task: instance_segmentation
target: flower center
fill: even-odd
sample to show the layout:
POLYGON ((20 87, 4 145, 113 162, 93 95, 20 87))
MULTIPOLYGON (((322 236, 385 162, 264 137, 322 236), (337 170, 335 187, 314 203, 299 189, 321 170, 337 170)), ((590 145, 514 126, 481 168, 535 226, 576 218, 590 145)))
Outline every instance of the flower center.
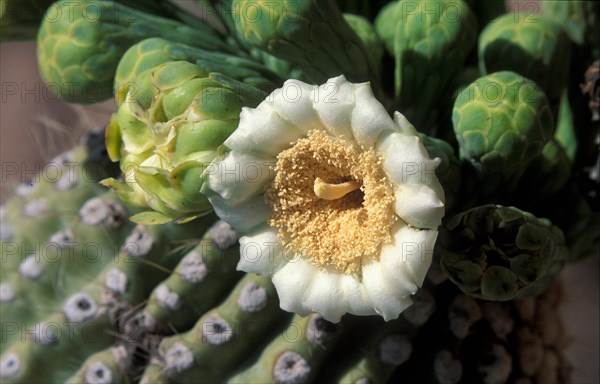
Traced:
POLYGON ((308 137, 296 141, 293 146, 278 155, 275 177, 266 194, 267 203, 274 209, 270 224, 277 229, 279 237, 288 251, 297 254, 323 269, 350 274, 359 272, 363 262, 378 258, 381 246, 391 240, 390 229, 397 218, 394 211, 394 192, 381 166, 381 161, 373 149, 365 152, 341 138, 332 137, 322 131, 315 130, 308 133, 308 137))

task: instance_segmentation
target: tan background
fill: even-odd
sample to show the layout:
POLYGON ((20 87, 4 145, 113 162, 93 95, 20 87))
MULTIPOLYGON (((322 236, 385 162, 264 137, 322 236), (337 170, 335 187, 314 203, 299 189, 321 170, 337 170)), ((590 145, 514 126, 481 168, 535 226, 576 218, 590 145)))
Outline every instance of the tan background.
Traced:
POLYGON ((16 183, 23 182, 28 171, 35 168, 42 169, 45 163, 64 149, 72 146, 85 130, 104 125, 115 105, 112 101, 84 107, 69 105, 57 100, 55 96, 45 88, 39 76, 35 56, 35 42, 25 42, 23 43, 0 43, 0 81, 2 92, 0 103, 0 158, 2 172, 0 192, 0 200, 4 201, 8 193, 16 183), (17 163, 21 170, 20 175, 6 175, 4 171, 10 169, 8 163, 17 163))

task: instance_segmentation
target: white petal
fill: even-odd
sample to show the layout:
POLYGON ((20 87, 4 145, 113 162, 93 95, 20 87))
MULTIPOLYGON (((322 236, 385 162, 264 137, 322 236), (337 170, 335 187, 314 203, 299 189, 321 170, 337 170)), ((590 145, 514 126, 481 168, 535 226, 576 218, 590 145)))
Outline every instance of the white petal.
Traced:
POLYGON ((397 127, 403 135, 413 136, 417 136, 417 132, 415 128, 408 120, 404 115, 399 112, 396 111, 394 114, 394 123, 395 121, 397 127))
POLYGON ((380 261, 382 265, 382 277, 391 290, 398 293, 403 292, 402 296, 409 296, 417 292, 418 289, 412 269, 409 265, 407 260, 403 257, 402 250, 403 249, 392 246, 383 247, 380 261))
POLYGON ((231 204, 228 200, 224 199, 219 195, 216 194, 209 197, 209 200, 218 216, 233 227, 237 232, 246 233, 258 225, 267 221, 270 217, 272 212, 270 207, 266 204, 262 195, 257 196, 250 200, 239 204, 231 204))
POLYGON ((317 86, 307 84, 301 81, 292 79, 286 81, 282 88, 278 88, 270 94, 264 102, 269 104, 273 110, 277 112, 281 118, 287 120, 305 135, 311 130, 318 129, 322 129, 322 123, 313 106, 314 95, 317 93, 317 86))
POLYGON ((314 108, 330 134, 337 137, 343 137, 349 140, 354 140, 351 130, 351 120, 352 110, 355 106, 354 89, 354 85, 348 82, 343 75, 328 80, 325 84, 320 85, 313 98, 314 108))
POLYGON ((363 284, 359 281, 357 277, 349 275, 343 275, 340 281, 343 290, 346 297, 348 307, 347 312, 356 315, 375 315, 376 313, 371 304, 363 284))
POLYGON ((410 225, 419 228, 435 229, 441 224, 441 220, 444 214, 444 204, 435 190, 428 186, 423 184, 401 184, 395 190, 395 211, 398 216, 410 225))
POLYGON ((209 188, 231 203, 235 204, 246 201, 258 195, 263 193, 266 186, 274 176, 274 170, 275 160, 271 158, 264 158, 247 152, 237 151, 231 151, 225 155, 221 161, 212 162, 206 170, 207 179, 209 188))
POLYGON ((273 157, 283 150, 289 147, 291 144, 302 136, 302 132, 284 120, 266 103, 262 103, 256 108, 242 108, 239 125, 235 131, 225 140, 224 144, 231 149, 258 152, 273 157))
POLYGON ((382 265, 382 276, 386 282, 394 292, 398 292, 402 296, 406 296, 414 294, 418 289, 418 285, 412 267, 408 260, 408 253, 414 253, 414 248, 413 244, 415 239, 412 236, 412 231, 399 231, 403 228, 407 228, 405 224, 400 221, 397 222, 392 230, 393 238, 393 244, 383 246, 380 257, 380 261, 382 265))
POLYGON ((352 132, 357 142, 366 150, 373 147, 378 137, 385 131, 396 131, 394 123, 382 104, 374 97, 371 87, 368 83, 357 85, 355 92, 355 106, 352 112, 351 120, 352 132))
POLYGON ((404 295, 413 295, 422 284, 426 274, 431 264, 434 247, 438 232, 437 230, 422 230, 409 227, 401 222, 397 222, 392 230, 393 244, 384 246, 382 250, 380 261, 382 265, 382 273, 383 277, 396 292, 405 292, 404 295))
POLYGON ((434 247, 438 234, 438 230, 418 229, 412 228, 404 225, 393 234, 394 240, 394 245, 402 250, 402 261, 406 260, 407 275, 412 277, 413 280, 418 287, 422 286, 426 273, 431 265, 434 247))
POLYGON ((321 314, 327 320, 333 322, 339 322, 343 314, 347 312, 347 302, 343 288, 341 284, 341 280, 342 274, 333 273, 321 270, 318 270, 315 274, 310 285, 307 288, 305 293, 304 306, 314 312, 321 314))
POLYGON ((409 297, 399 297, 397 292, 392 291, 390 292, 387 288, 382 275, 382 265, 378 262, 373 262, 364 266, 362 270, 363 278, 363 283, 367 293, 376 312, 382 316, 386 321, 397 318, 401 312, 412 304, 412 299, 409 297))
POLYGON ((301 258, 298 257, 293 260, 291 260, 281 266, 273 275, 272 280, 278 294, 280 302, 280 306, 283 310, 296 313, 303 317, 312 311, 304 305, 303 301, 304 295, 313 278, 318 272, 317 268, 301 258))
POLYGON ((392 182, 397 184, 401 183, 430 184, 437 180, 435 173, 439 160, 431 160, 420 140, 417 136, 406 136, 399 133, 393 133, 381 138, 378 143, 377 148, 378 154, 383 157, 383 166, 384 170, 392 182))
POLYGON ((236 269, 249 273, 255 273, 263 276, 270 277, 279 265, 284 262, 283 255, 284 251, 278 238, 276 229, 265 225, 259 228, 251 234, 240 237, 240 259, 236 269))

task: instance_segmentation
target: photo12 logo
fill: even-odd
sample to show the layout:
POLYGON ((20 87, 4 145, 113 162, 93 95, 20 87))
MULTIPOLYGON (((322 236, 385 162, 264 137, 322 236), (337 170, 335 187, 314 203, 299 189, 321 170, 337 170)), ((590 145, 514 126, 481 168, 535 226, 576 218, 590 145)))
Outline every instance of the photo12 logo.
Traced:
POLYGON ((61 342, 71 343, 84 341, 90 343, 98 342, 105 335, 105 331, 101 325, 92 321, 88 322, 62 321, 63 322, 51 321, 45 322, 38 322, 34 324, 30 324, 14 322, 4 322, 0 323, 0 339, 3 344, 12 341, 16 340, 21 343, 25 343, 30 340, 37 344, 45 345, 49 345, 61 342))
POLYGON ((416 18, 415 20, 420 22, 425 23, 429 20, 435 23, 441 23, 445 22, 456 23, 462 18, 465 11, 464 3, 460 1, 430 2, 420 1, 406 1, 404 0, 400 2, 400 12, 401 18, 399 22, 404 23, 408 22, 409 19, 416 18))
POLYGON ((532 80, 525 79, 524 81, 519 81, 508 84, 489 80, 483 81, 479 80, 468 86, 468 97, 471 102, 483 99, 486 103, 493 104, 498 104, 504 101, 509 101, 515 103, 535 103, 538 95, 537 86, 532 80))
POLYGON ((105 171, 101 165, 90 162, 86 163, 71 161, 67 159, 61 159, 59 160, 53 160, 45 164, 43 167, 38 163, 30 165, 24 162, 3 162, 1 165, 1 175, 0 179, 2 183, 6 183, 10 180, 15 180, 33 187, 42 181, 59 185, 63 188, 70 186, 74 186, 81 177, 85 183, 92 183, 107 176, 105 171))

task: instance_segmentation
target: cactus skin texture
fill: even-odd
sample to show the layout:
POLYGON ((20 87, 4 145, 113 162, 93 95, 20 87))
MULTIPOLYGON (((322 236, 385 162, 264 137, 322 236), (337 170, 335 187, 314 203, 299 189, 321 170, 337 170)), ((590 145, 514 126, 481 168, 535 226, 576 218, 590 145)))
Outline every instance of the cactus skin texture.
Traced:
MULTIPOLYGON (((128 217, 133 211, 122 204, 113 193, 96 184, 97 178, 87 179, 78 174, 67 181, 41 181, 33 187, 20 187, 18 195, 2 208, 3 257, 7 258, 7 268, 2 270, 2 328, 7 331, 0 358, 2 381, 7 383, 64 382, 72 383, 129 382, 142 376, 149 382, 212 382, 228 379, 233 375, 265 375, 262 371, 236 372, 242 361, 250 359, 245 366, 271 364, 267 357, 256 360, 252 354, 258 345, 269 345, 276 350, 291 348, 284 362, 273 368, 272 373, 287 377, 286 359, 300 353, 314 366, 311 377, 319 374, 317 368, 332 351, 323 349, 328 342, 332 325, 317 315, 293 318, 279 308, 274 288, 269 280, 255 275, 247 275, 232 289, 241 274, 235 270, 239 253, 236 233, 225 223, 219 222, 210 228, 194 248, 189 247, 215 218, 205 217, 200 225, 166 225, 146 227, 129 222, 128 217), (40 253, 40 263, 26 257, 24 248, 14 254, 13 244, 25 242, 33 249, 38 237, 42 239, 42 248, 54 244, 63 251, 70 246, 68 257, 45 259, 40 253), (302 343, 296 344, 275 334, 284 330, 302 332, 302 343), (53 207, 60 201, 68 201, 60 211, 48 209, 39 201, 43 195, 53 207), (66 367, 48 357, 48 353, 73 362, 66 367), (192 351, 195 363, 186 371, 187 350, 192 351), (222 304, 216 305, 224 296, 229 296, 222 304), (83 246, 94 245, 94 252, 83 246), (19 219, 25 214, 32 219, 19 219)), ((375 344, 373 357, 362 365, 376 364, 368 372, 384 382, 396 365, 388 361, 384 367, 372 362, 378 350, 375 344)), ((77 164, 86 158, 87 148, 77 148, 53 160, 58 164, 77 164)), ((362 349, 374 343, 363 342, 352 357, 360 362, 362 349)), ((356 376, 353 365, 344 364, 340 372, 356 376)), ((376 328, 380 337, 388 325, 376 328)))
POLYGON ((119 323, 123 321, 123 313, 146 299, 152 289, 176 263, 181 255, 176 246, 179 242, 193 240, 211 221, 196 226, 172 225, 150 228, 136 226, 128 221, 130 210, 122 205, 114 194, 99 186, 86 159, 88 148, 79 147, 52 160, 53 169, 60 169, 64 176, 51 178, 49 173, 38 174, 39 182, 32 187, 17 188, 19 194, 2 207, 2 249, 3 267, 0 282, 3 338, 0 361, 2 381, 7 383, 62 382, 77 370, 77 362, 119 343, 119 323), (76 363, 63 366, 48 358, 49 354, 76 363))
MULTIPOLYGON (((19 194, 2 207, 3 256, 8 260, 2 271, 1 288, 2 328, 8 332, 15 323, 24 328, 3 334, 0 368, 3 382, 12 383, 56 382, 87 383, 109 382, 126 383, 140 379, 144 382, 234 382, 252 377, 285 382, 298 379, 297 372, 288 368, 288 362, 304 362, 311 368, 304 378, 316 382, 327 380, 343 382, 368 378, 372 383, 385 383, 396 367, 410 357, 410 341, 416 330, 434 312, 431 304, 415 298, 416 304, 398 320, 386 323, 379 318, 349 319, 339 330, 320 316, 293 317, 280 309, 275 290, 269 280, 252 274, 243 275, 234 269, 239 253, 236 233, 225 223, 217 222, 199 240, 198 235, 215 219, 204 217, 201 224, 142 226, 129 222, 128 217, 133 211, 122 204, 113 193, 95 184, 101 174, 93 178, 71 177, 71 183, 42 180, 33 187, 20 187, 19 194), (32 249, 38 238, 48 247, 48 237, 60 247, 71 245, 69 257, 32 263, 22 252, 8 254, 13 244, 27 241, 32 249), (48 199, 48 208, 63 202, 61 211, 43 209, 44 205, 38 202, 41 197, 48 199), (68 366, 55 363, 47 354, 72 361, 68 366), (94 244, 94 252, 86 252, 84 244, 94 244), (25 212, 32 217, 21 219, 25 212)), ((83 162, 89 150, 80 147, 53 160, 58 164, 83 162)), ((301 364, 299 375, 307 373, 306 367, 301 364)))
POLYGON ((269 334, 284 314, 279 308, 274 288, 269 280, 255 275, 246 275, 231 292, 222 304, 206 312, 196 323, 194 327, 187 332, 163 339, 158 349, 158 355, 146 369, 141 382, 154 383, 163 383, 187 381, 191 382, 200 377, 205 382, 221 382, 237 368, 246 355, 251 354, 256 345, 265 334, 269 334))
POLYGON ((538 219, 531 214, 512 207, 488 205, 474 208, 455 216, 445 225, 446 229, 441 235, 441 264, 451 280, 464 292, 472 296, 488 300, 504 301, 534 296, 544 291, 556 278, 569 256, 562 231, 545 219, 538 219))

